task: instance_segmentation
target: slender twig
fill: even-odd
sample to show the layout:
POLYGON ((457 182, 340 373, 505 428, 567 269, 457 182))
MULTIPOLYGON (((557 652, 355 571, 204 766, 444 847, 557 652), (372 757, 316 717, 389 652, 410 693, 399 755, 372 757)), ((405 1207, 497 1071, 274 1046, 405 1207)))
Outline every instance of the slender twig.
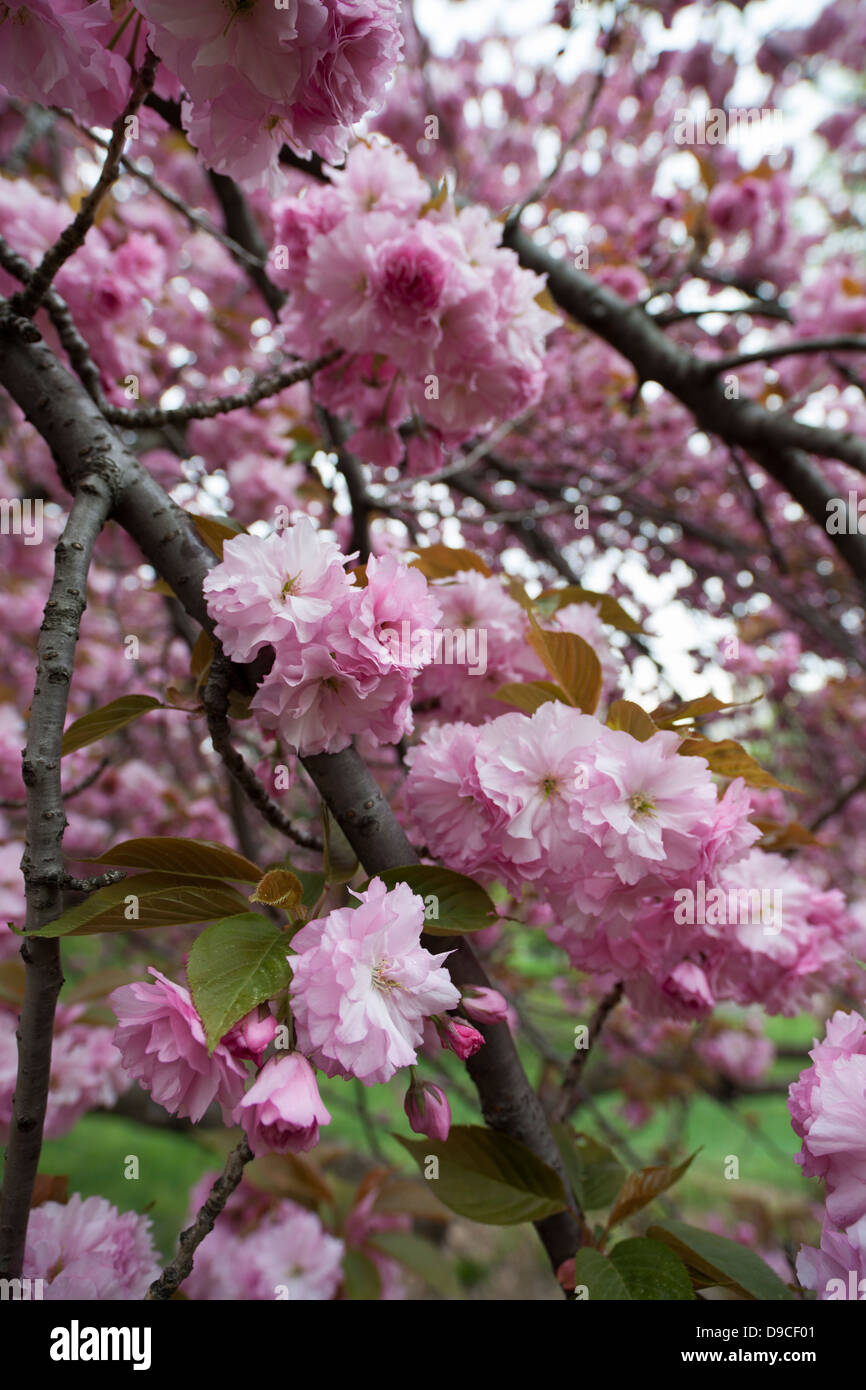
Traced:
MULTIPOLYGON (((105 757, 100 760, 98 765, 69 789, 63 791, 64 804, 68 802, 92 786, 110 764, 111 758, 105 757)), ((26 799, 1 798, 0 803, 0 809, 23 809, 26 805, 26 799)))
POLYGON ((566 1070, 559 1096, 552 1110, 552 1116, 555 1121, 562 1122, 566 1120, 580 1102, 583 1074, 592 1048, 597 1040, 609 1016, 621 1000, 623 993, 623 984, 619 981, 598 1004, 588 1026, 587 1044, 585 1048, 577 1049, 566 1070))
POLYGON ((208 419, 252 406, 264 399, 268 398, 297 383, 311 379, 316 373, 336 361, 344 350, 337 348, 309 362, 258 376, 246 391, 197 402, 190 402, 173 408, 147 407, 134 409, 105 405, 103 413, 109 422, 127 427, 156 427, 201 419, 208 419))
POLYGON ((776 344, 760 349, 711 360, 703 364, 706 375, 715 375, 763 361, 772 361, 785 356, 820 353, 826 351, 848 351, 866 353, 866 337, 854 335, 836 335, 776 344))
POLYGON ((83 878, 76 878, 72 876, 64 876, 63 886, 72 891, 83 893, 91 893, 99 889, 124 880, 127 875, 125 870, 113 869, 102 874, 83 878))
POLYGON ((322 839, 297 828, 286 813, 268 796, 255 773, 232 744, 228 720, 228 697, 232 668, 230 663, 221 651, 217 651, 212 660, 208 677, 202 696, 212 743, 225 766, 252 804, 269 824, 303 848, 317 850, 322 850, 322 839))
POLYGON ((843 810, 849 801, 866 789, 866 770, 837 797, 831 806, 814 818, 808 825, 809 830, 814 833, 843 810))
POLYGON ((362 461, 345 448, 346 429, 340 420, 324 408, 317 405, 316 412, 327 449, 336 455, 338 467, 346 483, 351 506, 352 528, 350 547, 353 552, 357 552, 359 565, 366 565, 371 553, 369 526, 370 516, 376 507, 368 492, 362 461))
POLYGON ((112 127, 112 135, 100 175, 95 185, 85 197, 73 220, 64 230, 56 242, 48 249, 34 272, 26 289, 15 296, 12 302, 13 310, 25 317, 32 317, 42 302, 45 294, 61 267, 83 243, 88 232, 93 225, 101 201, 119 176, 124 143, 127 137, 129 119, 135 115, 148 92, 152 89, 159 59, 148 49, 141 70, 136 76, 126 107, 112 127))
POLYGON ((562 140, 557 158, 552 169, 518 205, 508 214, 507 223, 517 224, 528 206, 539 201, 548 193, 562 169, 566 156, 580 142, 587 131, 603 87, 607 73, 607 60, 615 47, 619 36, 619 23, 621 14, 618 8, 614 16, 612 24, 605 34, 601 47, 602 57, 593 78, 592 85, 577 125, 569 137, 562 140))
POLYGON ((170 1299, 193 1269, 195 1251, 213 1229, 217 1219, 241 1181, 245 1165, 252 1160, 253 1156, 245 1137, 229 1155, 223 1172, 215 1181, 207 1198, 199 1210, 192 1225, 180 1233, 177 1252, 174 1258, 164 1269, 161 1275, 151 1284, 144 1301, 160 1301, 170 1299))
POLYGON ((786 561, 775 540, 760 493, 750 478, 745 461, 737 448, 731 447, 729 451, 742 481, 747 491, 754 516, 767 542, 768 548, 781 574, 788 575, 789 569, 786 561))
MULTIPOLYGON (((109 480, 95 473, 86 475, 77 488, 63 534, 55 548, 55 571, 37 646, 38 665, 22 768, 27 794, 27 828, 22 868, 26 891, 26 930, 33 933, 57 917, 63 911, 63 890, 67 877, 63 862, 62 840, 66 822, 61 784, 61 745, 81 616, 85 608, 87 575, 94 547, 114 500, 109 480)), ((39 1161, 49 1086, 53 1027, 57 999, 63 980, 59 939, 26 939, 20 952, 25 963, 25 995, 18 1026, 18 1068, 0 1208, 0 1276, 17 1279, 21 1274, 31 1198, 39 1161)))
POLYGON ((247 200, 235 181, 225 175, 210 170, 209 177, 211 185, 222 209, 227 232, 233 244, 243 249, 248 276, 261 294, 275 321, 288 297, 287 293, 273 282, 267 272, 266 248, 261 238, 247 200))

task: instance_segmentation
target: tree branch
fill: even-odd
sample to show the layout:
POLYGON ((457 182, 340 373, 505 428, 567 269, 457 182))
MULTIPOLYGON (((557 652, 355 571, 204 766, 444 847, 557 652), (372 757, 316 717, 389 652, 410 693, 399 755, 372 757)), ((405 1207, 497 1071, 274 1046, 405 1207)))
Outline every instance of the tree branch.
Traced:
POLYGON ((65 262, 83 243, 88 232, 93 225, 102 199, 119 176, 123 149, 127 136, 127 122, 138 110, 144 99, 153 86, 158 59, 148 48, 141 70, 135 78, 130 96, 124 109, 113 125, 111 138, 100 175, 95 185, 83 200, 73 220, 64 230, 56 242, 48 249, 34 272, 26 289, 15 296, 12 305, 13 311, 25 317, 32 317, 43 301, 46 291, 65 262))
MULTIPOLYGON (((87 575, 94 545, 115 499, 109 481, 94 472, 78 481, 67 523, 55 549, 55 571, 37 646, 38 663, 22 769, 27 795, 26 845, 22 863, 27 899, 26 930, 32 933, 57 917, 63 910, 63 888, 67 880, 62 853, 62 836, 66 825, 60 774, 62 737, 80 621, 86 602, 87 575)), ((63 980, 59 939, 34 939, 24 941, 21 952, 25 965, 25 995, 18 1026, 18 1068, 0 1208, 0 1275, 7 1278, 21 1277, 31 1197, 39 1162, 48 1094, 55 1007, 63 980)))
POLYGON ((245 1137, 229 1155, 223 1173, 215 1181, 207 1198, 197 1214, 193 1225, 181 1232, 175 1257, 165 1268, 159 1278, 152 1283, 145 1297, 145 1301, 161 1301, 170 1299, 180 1285, 193 1269, 195 1251, 205 1238, 213 1229, 217 1218, 240 1183, 245 1165, 252 1160, 253 1156, 245 1137))
MULTIPOLYGON (((635 367, 640 381, 658 381, 691 411, 701 428, 749 451, 762 468, 778 481, 824 531, 833 491, 813 468, 804 451, 839 460, 866 473, 866 441, 849 432, 801 423, 781 412, 772 412, 749 399, 728 399, 717 381, 706 375, 706 363, 668 338, 639 306, 629 304, 613 292, 540 247, 521 230, 512 226, 504 230, 503 242, 516 251, 523 265, 547 276, 550 294, 563 311, 615 348, 635 367)), ((866 584, 866 541, 858 535, 839 534, 829 537, 860 580, 866 584)))
POLYGON ((232 744, 228 720, 228 700, 232 666, 221 650, 216 650, 202 696, 213 747, 222 760, 231 776, 267 823, 302 847, 311 850, 322 850, 322 842, 319 837, 307 833, 294 826, 290 818, 267 794, 256 775, 232 744))

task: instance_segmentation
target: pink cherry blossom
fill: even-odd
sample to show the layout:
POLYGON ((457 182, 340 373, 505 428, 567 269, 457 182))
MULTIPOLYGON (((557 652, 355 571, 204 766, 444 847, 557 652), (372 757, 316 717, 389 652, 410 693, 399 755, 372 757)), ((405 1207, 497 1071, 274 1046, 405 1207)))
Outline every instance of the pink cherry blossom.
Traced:
POLYGON ((293 938, 291 997, 300 1049, 328 1075, 356 1076, 368 1085, 388 1080, 401 1067, 414 1065, 425 1018, 456 1005, 460 997, 443 966, 448 953, 433 956, 419 944, 424 922, 424 902, 403 883, 390 890, 376 877, 365 891, 358 894, 358 907, 338 909, 305 925, 293 938))
POLYGON ((121 1054, 125 1071, 142 1085, 169 1113, 199 1121, 212 1101, 220 1103, 226 1122, 243 1094, 246 1071, 221 1042, 209 1055, 203 1026, 187 990, 169 980, 153 967, 148 967, 155 983, 136 983, 116 989, 109 998, 117 1020, 113 1042, 121 1054))
POLYGON ((404 1099, 404 1109, 413 1132, 425 1135, 430 1138, 444 1142, 448 1138, 451 1122, 451 1112, 447 1097, 440 1087, 430 1082, 417 1083, 413 1081, 404 1099))
POLYGON ((317 532, 310 518, 301 517, 295 525, 262 538, 246 535, 225 542, 222 563, 210 570, 203 585, 217 634, 227 653, 238 661, 248 661, 267 644, 284 642, 293 656, 312 639, 337 602, 344 597, 350 582, 344 570, 344 558, 335 543, 317 532))
MULTIPOLYGON (((257 1220, 236 1224, 222 1218, 196 1252, 195 1267, 183 1287, 188 1299, 219 1301, 327 1301, 335 1297, 342 1277, 343 1242, 326 1232, 318 1216, 291 1201, 282 1200, 257 1220)), ((189 1215, 193 1216, 203 1192, 198 1190, 189 1215)))
POLYGON ((277 1153, 304 1152, 318 1144, 318 1125, 329 1123, 331 1116, 320 1099, 313 1069, 299 1052, 270 1058, 240 1102, 234 1116, 243 1127, 253 1152, 272 1151, 277 1153))
POLYGON ((121 1213, 104 1198, 96 1196, 83 1198, 77 1192, 64 1204, 49 1200, 34 1208, 30 1215, 23 1269, 24 1278, 44 1280, 43 1297, 48 1300, 116 1301, 121 1300, 141 1300, 160 1269, 152 1239, 150 1218, 133 1212, 121 1213))

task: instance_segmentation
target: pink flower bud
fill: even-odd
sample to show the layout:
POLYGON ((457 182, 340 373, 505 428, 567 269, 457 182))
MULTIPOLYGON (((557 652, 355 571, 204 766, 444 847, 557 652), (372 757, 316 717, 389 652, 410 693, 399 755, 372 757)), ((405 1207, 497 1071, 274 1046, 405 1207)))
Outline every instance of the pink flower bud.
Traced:
POLYGON ((500 993, 488 987, 472 987, 470 992, 463 995, 462 1006, 468 1017, 477 1023, 492 1024, 506 1022, 508 1017, 508 1005, 500 993))
POLYGON ((404 1107, 412 1131, 443 1142, 448 1138, 451 1121, 450 1105, 441 1087, 426 1081, 419 1085, 413 1082, 406 1094, 404 1107))
POLYGON ((319 1123, 329 1123, 331 1118, 320 1098, 314 1071, 303 1054, 293 1052, 280 1057, 271 1057, 234 1111, 234 1122, 242 1125, 254 1154, 269 1150, 280 1154, 304 1152, 314 1147, 318 1140, 319 1123))
POLYGON ((435 1020, 443 1046, 453 1051, 461 1060, 465 1060, 480 1050, 485 1040, 478 1030, 462 1020, 440 1015, 435 1020))
POLYGON ((265 1051, 275 1038, 278 1025, 270 1010, 255 1008, 235 1024, 225 1035, 221 1041, 233 1056, 241 1059, 254 1061, 260 1068, 265 1051))

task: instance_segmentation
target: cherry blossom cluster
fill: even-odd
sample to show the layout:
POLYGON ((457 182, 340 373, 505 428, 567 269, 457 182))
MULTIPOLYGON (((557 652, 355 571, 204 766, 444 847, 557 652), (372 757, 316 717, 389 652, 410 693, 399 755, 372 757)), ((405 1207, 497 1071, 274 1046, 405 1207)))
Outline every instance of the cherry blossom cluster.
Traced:
POLYGON ((150 1218, 131 1211, 121 1213, 104 1198, 97 1196, 82 1198, 77 1192, 65 1203, 46 1201, 34 1208, 30 1215, 23 1269, 24 1278, 44 1280, 42 1297, 47 1300, 117 1301, 143 1299, 149 1285, 159 1275, 159 1266, 152 1238, 150 1218))
POLYGON ((420 571, 399 562, 392 556, 371 557, 366 569, 366 586, 357 585, 345 569, 346 558, 335 543, 319 533, 309 518, 303 516, 297 524, 263 538, 245 534, 225 543, 223 560, 205 579, 204 590, 217 635, 228 655, 241 662, 249 661, 266 646, 274 646, 275 662, 254 696, 251 707, 264 729, 277 733, 283 745, 304 754, 339 751, 349 745, 354 734, 366 730, 383 743, 395 743, 413 728, 411 705, 417 653, 387 639, 405 620, 412 627, 433 629, 441 616, 439 606, 420 571))
POLYGON ((559 322, 536 302, 545 282, 519 265, 515 253, 500 246, 502 226, 480 207, 457 209, 450 198, 431 200, 428 186, 400 149, 379 143, 355 145, 342 169, 333 172, 333 182, 273 205, 275 279, 292 292, 283 319, 289 344, 301 354, 313 356, 338 346, 348 355, 316 379, 317 398, 334 411, 348 411, 355 429, 348 446, 365 460, 384 466, 400 464, 405 447, 397 427, 414 419, 424 423, 409 434, 408 463, 413 472, 431 471, 437 465, 443 442, 450 448, 495 421, 512 418, 539 400, 544 384, 544 338, 559 322))
POLYGON ((797 1260, 797 1274, 804 1288, 816 1290, 819 1301, 863 1300, 866 1291, 866 1255, 866 1018, 856 1012, 846 1013, 839 1010, 827 1021, 825 1037, 809 1052, 813 1063, 789 1088, 789 1108, 793 1128, 802 1140, 802 1149, 796 1158, 806 1176, 822 1178, 826 1185, 826 1209, 819 1249, 803 1246, 797 1260))
MULTIPOLYGON (((108 127, 120 116, 130 89, 130 67, 116 38, 144 17, 147 42, 161 61, 160 94, 179 98, 184 129, 208 167, 227 174, 252 188, 280 186, 279 153, 285 143, 304 157, 316 152, 327 160, 339 160, 349 144, 351 126, 379 104, 400 57, 399 0, 293 0, 282 6, 270 0, 198 0, 180 5, 171 0, 143 0, 121 7, 104 0, 14 0, 0 9, 0 80, 14 96, 71 109, 82 119, 108 127)), ((144 36, 133 28, 133 58, 140 63, 144 36)))
MULTIPOLYGON (((191 1300, 284 1300, 325 1301, 334 1298, 341 1282, 345 1243, 326 1232, 318 1216, 288 1199, 267 1206, 242 1184, 231 1196, 214 1229, 196 1253, 194 1268, 183 1289, 191 1300)), ((189 1216, 192 1220, 208 1196, 217 1173, 206 1174, 191 1192, 189 1216)))
MULTIPOLYGON (((432 583, 442 611, 441 623, 444 629, 465 630, 467 655, 477 657, 483 649, 484 671, 472 670, 471 663, 435 663, 424 668, 416 681, 415 696, 418 703, 436 701, 438 715, 441 719, 479 723, 499 716, 504 708, 494 695, 503 684, 547 679, 549 674, 527 642, 529 622, 526 610, 507 592, 500 575, 484 575, 479 570, 465 570, 432 583)), ((566 604, 547 619, 539 615, 544 626, 573 633, 592 645, 602 667, 602 700, 606 703, 623 680, 623 657, 613 645, 599 614, 591 602, 566 604)))
MULTIPOLYGON (((432 956, 419 942, 424 925, 424 900, 403 883, 390 890, 377 878, 356 895, 357 906, 335 910, 304 925, 291 939, 291 1002, 296 1049, 288 1052, 271 1049, 279 1033, 276 1019, 266 1006, 252 1011, 209 1050, 204 1029, 188 990, 150 967, 151 980, 120 987, 110 998, 118 1022, 113 1036, 125 1070, 169 1112, 198 1122, 212 1102, 220 1106, 225 1124, 241 1124, 254 1152, 302 1152, 316 1146, 320 1127, 332 1119, 319 1094, 314 1065, 330 1077, 357 1078, 367 1086, 388 1081, 399 1070, 416 1065, 418 1049, 434 1042, 466 1058, 483 1044, 481 1033, 466 1021, 445 1016, 462 1002, 444 967, 448 952, 432 956), (250 1086, 248 1061, 254 1063, 256 1074, 250 1086)), ((447 1100, 437 1086, 426 1091, 413 1080, 405 1105, 413 1130, 447 1136, 450 1118, 447 1100)), ((505 1001, 489 990, 489 997, 466 999, 466 1012, 480 1021, 500 1021, 505 1001)))
POLYGON ((822 891, 782 857, 750 848, 761 833, 750 819, 751 798, 741 778, 731 783, 719 800, 706 760, 679 755, 680 735, 660 731, 643 743, 563 704, 550 700, 531 716, 507 713, 481 727, 460 723, 431 728, 410 752, 406 799, 413 829, 434 855, 456 870, 506 884, 518 897, 527 883, 543 894, 549 909, 548 934, 576 968, 626 978, 630 995, 647 1014, 690 1018, 705 1016, 718 999, 763 1003, 770 1012, 792 1013, 806 1006, 816 991, 846 975, 854 926, 838 890, 822 891), (739 903, 778 906, 777 914, 742 911, 739 903), (737 903, 736 913, 717 910, 719 901, 737 903), (713 905, 695 913, 695 902, 713 905))

